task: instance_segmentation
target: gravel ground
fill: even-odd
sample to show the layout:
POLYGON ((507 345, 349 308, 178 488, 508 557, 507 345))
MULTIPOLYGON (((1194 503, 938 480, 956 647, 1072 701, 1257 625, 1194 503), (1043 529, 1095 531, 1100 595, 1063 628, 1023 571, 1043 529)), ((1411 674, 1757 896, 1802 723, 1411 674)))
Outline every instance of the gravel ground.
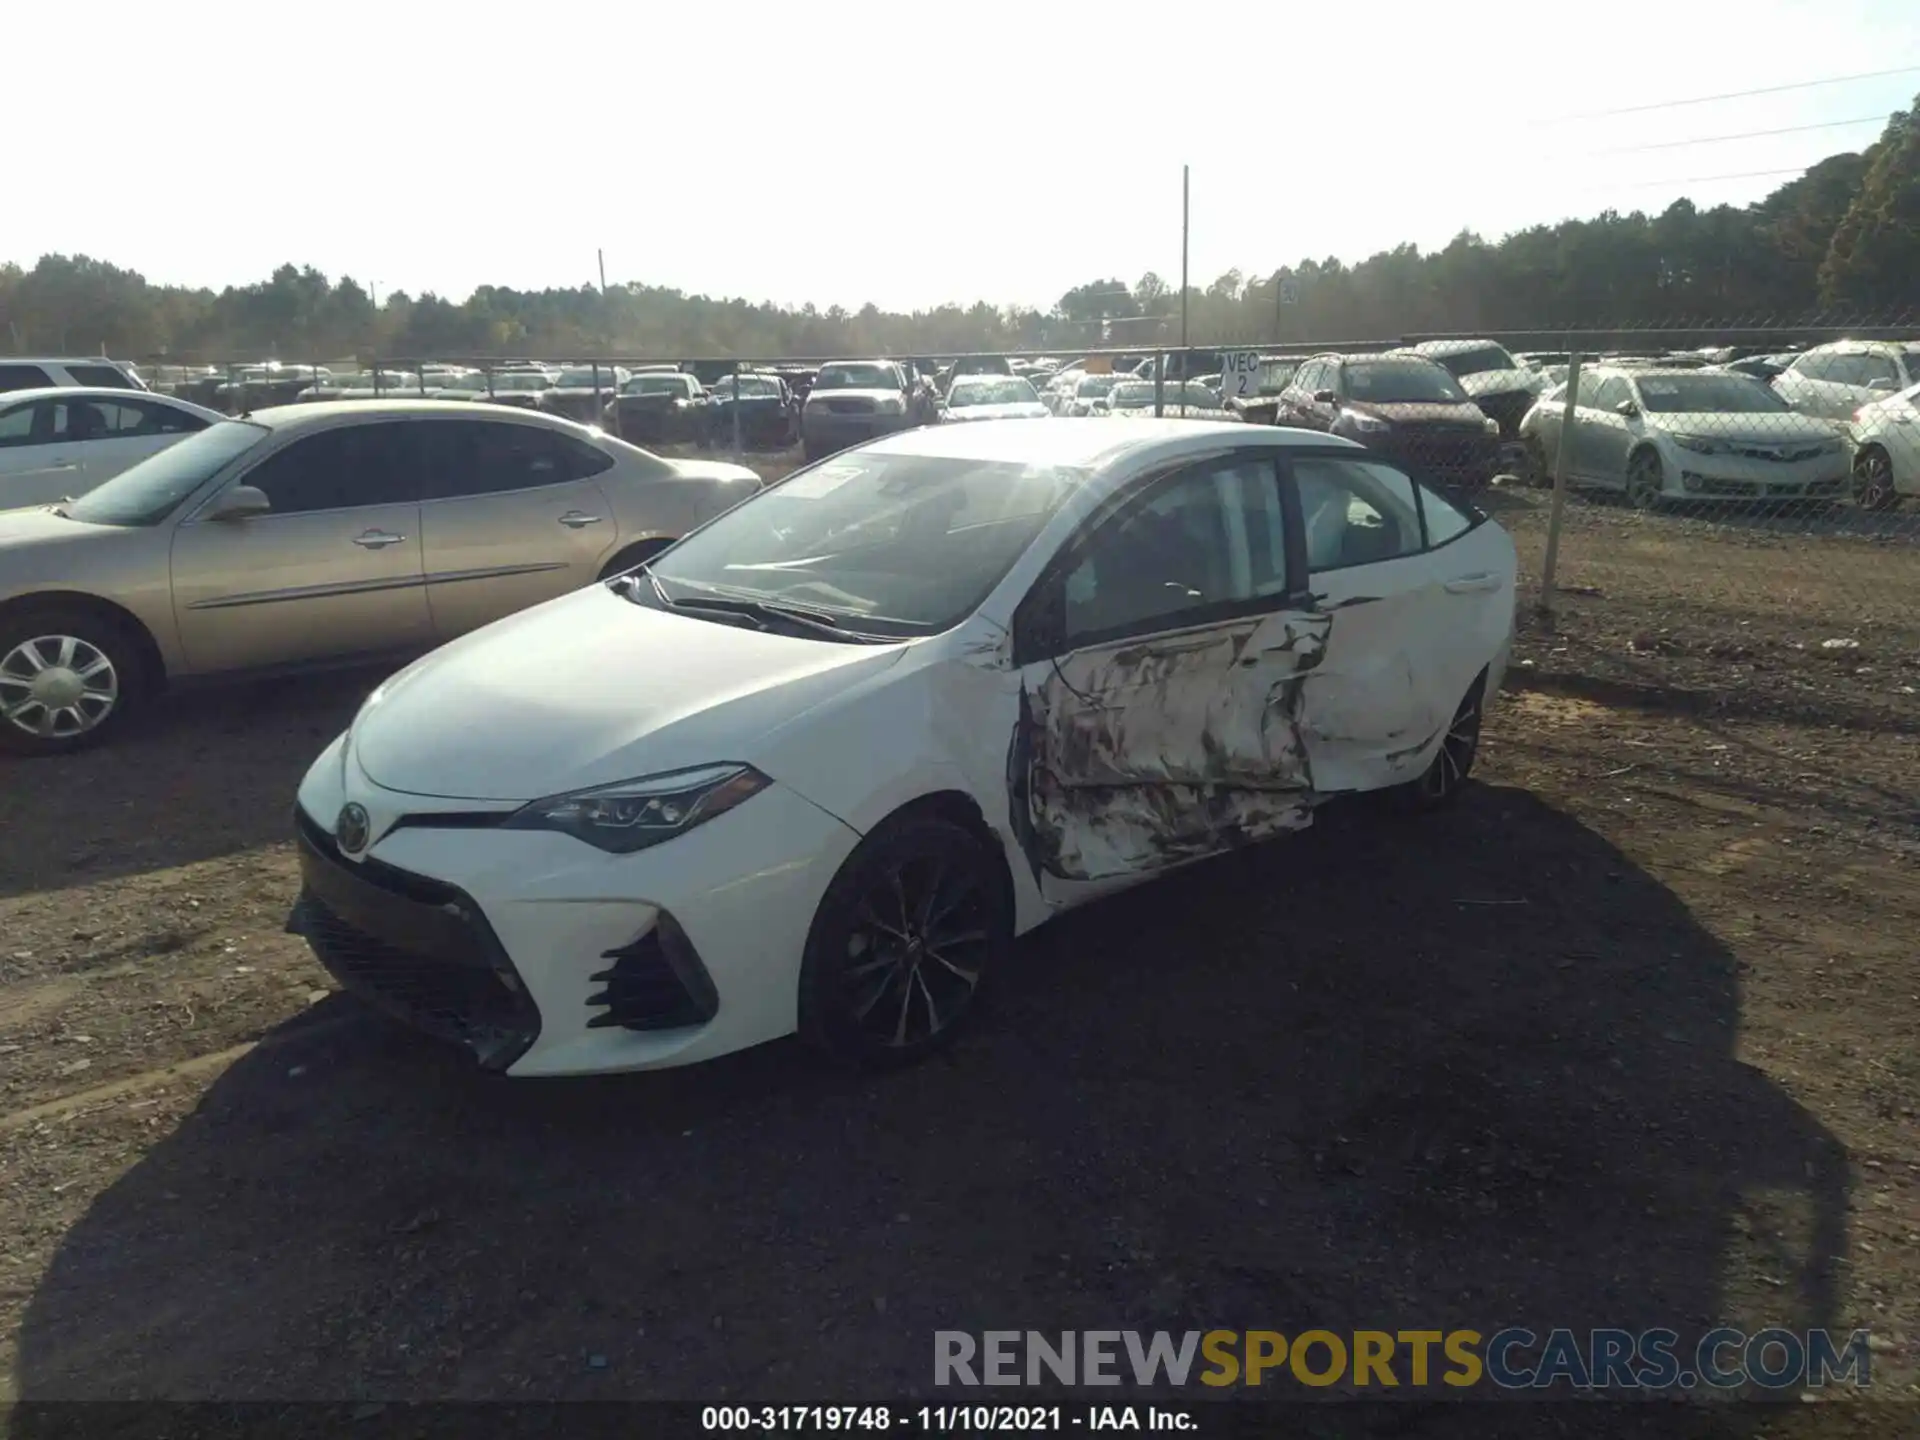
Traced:
MULTIPOLYGON (((980 1024, 946 1060, 877 1080, 834 1074, 788 1042, 687 1071, 595 1081, 509 1084, 360 1011, 280 928, 295 884, 286 814, 298 775, 378 676, 293 682, 172 703, 118 747, 52 764, 0 763, 0 1371, 15 1398, 870 1398, 928 1392, 936 1328, 1308 1328, 1872 1326, 1877 1394, 1920 1394, 1920 1070, 1913 937, 1920 923, 1912 606, 1898 590, 1863 606, 1858 567, 1749 537, 1715 539, 1582 507, 1561 575, 1592 590, 1523 635, 1512 690, 1491 708, 1480 783, 1451 814, 1411 822, 1364 803, 1328 811, 1309 834, 1215 861, 1050 925, 1022 944, 980 1024), (1818 642, 1857 638, 1842 661, 1818 642)), ((1712 1433, 1815 1433, 1802 1408, 1712 1433)), ((1527 551, 1538 496, 1506 502, 1527 551)), ((1408 1433, 1408 1421, 1369 1413, 1347 1433, 1408 1433)))

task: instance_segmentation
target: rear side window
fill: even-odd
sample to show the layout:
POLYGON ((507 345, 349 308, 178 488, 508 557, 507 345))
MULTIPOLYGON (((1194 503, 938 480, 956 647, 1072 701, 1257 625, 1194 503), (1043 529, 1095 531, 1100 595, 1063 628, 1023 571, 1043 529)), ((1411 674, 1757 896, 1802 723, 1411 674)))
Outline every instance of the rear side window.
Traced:
POLYGON ((196 416, 167 406, 141 401, 117 401, 95 400, 86 403, 84 408, 93 413, 93 438, 108 439, 144 438, 158 435, 190 433, 204 428, 207 422, 196 416))
POLYGON ((1412 480, 1405 473, 1376 462, 1329 457, 1295 459, 1292 466, 1304 521, 1309 571, 1316 572, 1381 562, 1419 553, 1422 548, 1420 514, 1412 480))
POLYGON ((1826 380, 1832 355, 1825 353, 1810 353, 1800 357, 1790 368, 1792 372, 1809 379, 1826 380))
POLYGON ((267 495, 273 514, 284 515, 410 502, 419 499, 419 468, 409 460, 405 421, 342 426, 300 438, 239 478, 241 483, 260 489, 267 495))
POLYGON ((610 456, 575 437, 539 426, 483 421, 429 421, 418 422, 422 460, 423 498, 433 500, 519 491, 582 480, 614 467, 610 456))
POLYGON ((137 386, 117 367, 103 364, 70 364, 65 367, 68 373, 78 385, 101 388, 138 390, 137 386))
POLYGON ((0 392, 4 392, 50 386, 53 382, 46 371, 36 366, 20 364, 0 364, 0 392))

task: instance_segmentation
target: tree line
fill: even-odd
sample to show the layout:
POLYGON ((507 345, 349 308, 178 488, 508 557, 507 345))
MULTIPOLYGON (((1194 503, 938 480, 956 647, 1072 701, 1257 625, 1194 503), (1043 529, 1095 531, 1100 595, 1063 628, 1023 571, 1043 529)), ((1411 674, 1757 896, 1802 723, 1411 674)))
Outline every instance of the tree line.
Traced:
POLYGON ((1911 315, 1920 267, 1920 98, 1862 152, 1831 155, 1753 205, 1703 208, 1681 198, 1656 215, 1614 212, 1521 230, 1493 242, 1466 231, 1437 251, 1404 244, 1354 264, 1312 259, 1256 277, 1233 270, 1186 292, 1151 271, 1130 284, 1114 276, 1071 288, 1049 309, 956 303, 911 313, 755 304, 637 283, 528 292, 484 285, 463 302, 396 291, 378 303, 361 283, 286 263, 263 282, 216 291, 152 284, 139 274, 84 255, 44 255, 30 268, 0 264, 0 346, 16 352, 81 352, 152 361, 391 359, 524 354, 774 358, 866 353, 901 354, 1142 345, 1177 340, 1182 298, 1195 344, 1389 339, 1405 333, 1580 328, 1666 323, 1810 323, 1911 315))

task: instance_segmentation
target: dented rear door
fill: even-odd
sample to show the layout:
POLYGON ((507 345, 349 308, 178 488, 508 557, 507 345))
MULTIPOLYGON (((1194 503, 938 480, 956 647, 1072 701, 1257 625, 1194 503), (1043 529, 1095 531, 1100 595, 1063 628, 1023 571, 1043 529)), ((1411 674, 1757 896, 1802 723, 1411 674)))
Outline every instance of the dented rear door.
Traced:
POLYGON ((1058 904, 1180 863, 1303 826, 1309 818, 1314 777, 1299 732, 1300 685, 1322 656, 1329 621, 1304 600, 1273 461, 1266 455, 1210 461, 1159 481, 1132 509, 1107 521, 1042 587, 1057 587, 1062 618, 1057 640, 1021 665, 1020 717, 1008 763, 1014 825, 1043 892, 1058 904))

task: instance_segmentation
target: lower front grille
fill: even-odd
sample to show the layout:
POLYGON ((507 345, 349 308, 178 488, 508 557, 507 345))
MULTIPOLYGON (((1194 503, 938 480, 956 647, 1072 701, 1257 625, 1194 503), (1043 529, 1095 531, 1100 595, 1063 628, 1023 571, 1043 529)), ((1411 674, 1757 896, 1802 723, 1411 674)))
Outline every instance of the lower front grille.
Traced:
POLYGON ((1476 397, 1477 407, 1500 425, 1501 438, 1511 440, 1517 438, 1521 421, 1531 409, 1536 398, 1531 392, 1525 390, 1476 397))
POLYGON ((647 932, 626 946, 602 954, 614 964, 589 978, 605 987, 587 997, 589 1007, 606 1007, 587 1022, 589 1028, 618 1027, 641 1032, 695 1027, 709 1022, 718 1012, 718 993, 684 932, 664 910, 647 932))
POLYGON ((302 813, 297 831, 304 884, 286 928, 305 937, 318 960, 345 988, 419 1030, 465 1047, 485 1068, 506 1069, 530 1048, 540 1032, 540 1014, 476 905, 457 888, 370 860, 350 864, 322 831, 302 813))

